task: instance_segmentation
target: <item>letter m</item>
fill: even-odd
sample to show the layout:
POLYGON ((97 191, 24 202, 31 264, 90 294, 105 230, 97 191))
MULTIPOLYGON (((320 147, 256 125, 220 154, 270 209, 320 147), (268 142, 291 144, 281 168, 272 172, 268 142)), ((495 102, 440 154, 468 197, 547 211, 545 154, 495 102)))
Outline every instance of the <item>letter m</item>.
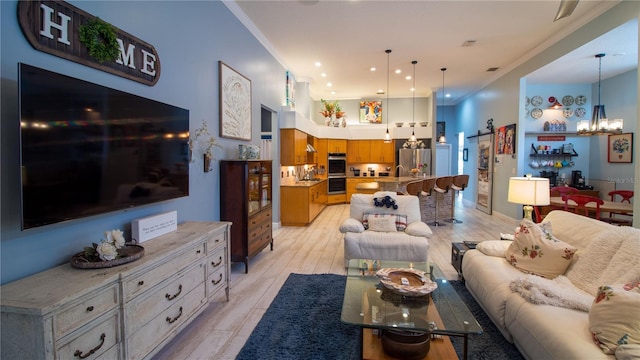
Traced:
POLYGON ((126 52, 125 53, 124 42, 120 39, 116 39, 120 49, 120 53, 116 61, 116 63, 127 66, 135 70, 134 59, 134 54, 135 46, 131 44, 128 45, 126 52))

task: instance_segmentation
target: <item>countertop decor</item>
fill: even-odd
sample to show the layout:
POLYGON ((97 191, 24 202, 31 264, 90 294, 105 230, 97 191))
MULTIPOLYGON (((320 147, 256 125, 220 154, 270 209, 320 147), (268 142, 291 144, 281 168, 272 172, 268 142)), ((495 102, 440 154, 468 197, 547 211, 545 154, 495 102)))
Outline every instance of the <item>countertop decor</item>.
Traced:
POLYGON ((83 251, 76 254, 71 258, 71 265, 76 268, 89 269, 107 268, 120 265, 131 262, 140 258, 144 255, 144 248, 138 244, 126 244, 122 231, 115 229, 116 230, 105 231, 104 236, 100 243, 93 243, 91 247, 85 247, 83 251))

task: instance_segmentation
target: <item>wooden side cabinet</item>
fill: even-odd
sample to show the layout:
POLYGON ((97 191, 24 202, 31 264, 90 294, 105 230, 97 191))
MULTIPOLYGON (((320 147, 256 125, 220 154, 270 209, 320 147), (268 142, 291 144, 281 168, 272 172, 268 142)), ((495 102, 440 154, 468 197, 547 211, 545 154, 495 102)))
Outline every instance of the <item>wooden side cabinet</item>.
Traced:
POLYGON ((66 264, 2 286, 1 292, 1 359, 125 359, 130 360, 149 359, 186 327, 213 301, 224 292, 229 301, 229 229, 231 224, 227 222, 190 222, 181 224, 176 231, 142 243, 146 254, 134 262, 115 267, 102 269, 76 269, 66 264), (218 281, 210 287, 209 279, 218 281), (208 264, 213 261, 217 264, 215 268, 208 264))
POLYGON ((220 206, 221 220, 232 222, 231 237, 231 260, 245 263, 245 273, 248 273, 248 260, 269 245, 273 251, 272 224, 272 162, 263 160, 221 160, 220 165, 220 206))

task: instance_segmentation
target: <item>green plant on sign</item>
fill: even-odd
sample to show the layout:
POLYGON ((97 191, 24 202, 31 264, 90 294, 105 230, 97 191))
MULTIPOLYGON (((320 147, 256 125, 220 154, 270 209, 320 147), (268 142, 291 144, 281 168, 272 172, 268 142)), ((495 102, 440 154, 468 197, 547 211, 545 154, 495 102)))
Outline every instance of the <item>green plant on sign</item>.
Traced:
POLYGON ((89 55, 102 63, 106 61, 113 61, 117 58, 119 51, 119 46, 117 42, 117 36, 114 27, 110 24, 105 22, 99 18, 87 21, 87 23, 80 26, 80 42, 87 47, 89 55))

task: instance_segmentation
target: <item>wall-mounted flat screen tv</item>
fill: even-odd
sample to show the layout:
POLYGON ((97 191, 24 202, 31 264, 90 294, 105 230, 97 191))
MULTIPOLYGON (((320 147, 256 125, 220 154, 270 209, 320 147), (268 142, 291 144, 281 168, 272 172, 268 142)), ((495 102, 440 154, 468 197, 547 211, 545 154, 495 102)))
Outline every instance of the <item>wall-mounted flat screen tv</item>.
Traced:
POLYGON ((189 128, 189 110, 24 64, 19 64, 19 100, 21 128, 21 174, 22 228, 26 229, 187 196, 189 184, 188 136, 189 128))

